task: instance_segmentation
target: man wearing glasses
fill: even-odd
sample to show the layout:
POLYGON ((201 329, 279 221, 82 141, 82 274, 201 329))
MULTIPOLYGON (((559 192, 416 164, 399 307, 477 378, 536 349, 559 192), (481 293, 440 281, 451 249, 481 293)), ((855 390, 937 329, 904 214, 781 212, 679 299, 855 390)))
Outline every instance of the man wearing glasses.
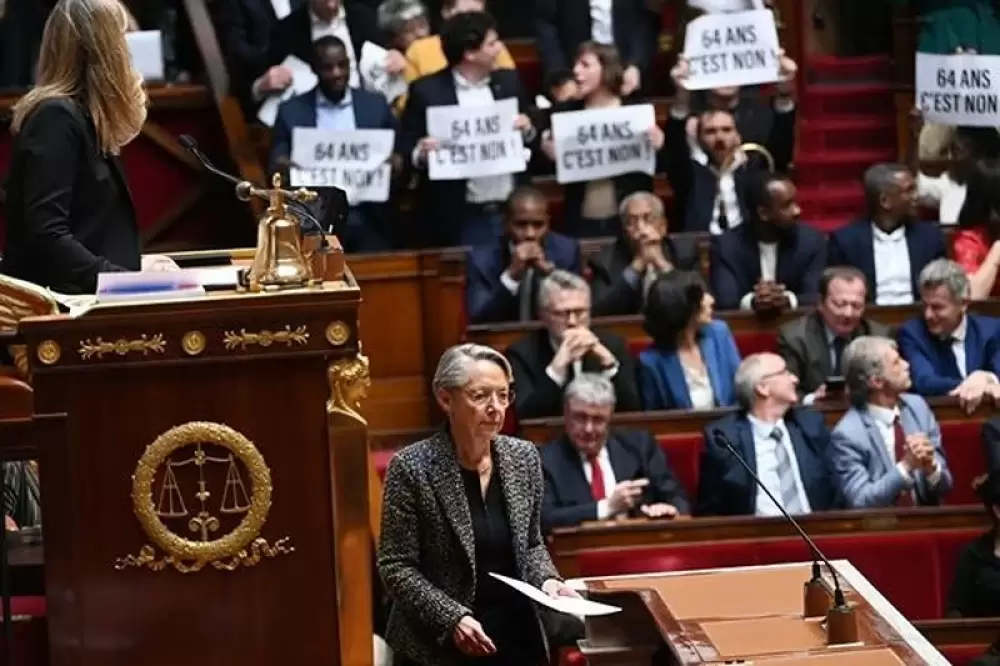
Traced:
POLYGON ((512 366, 517 394, 514 401, 516 415, 520 419, 551 417, 561 414, 564 387, 581 373, 595 373, 603 376, 613 383, 618 399, 617 411, 637 411, 641 409, 635 362, 628 350, 625 340, 611 333, 598 333, 590 330, 591 296, 589 286, 583 278, 559 269, 553 271, 541 282, 537 302, 539 317, 545 326, 517 341, 508 348, 507 354, 512 366))

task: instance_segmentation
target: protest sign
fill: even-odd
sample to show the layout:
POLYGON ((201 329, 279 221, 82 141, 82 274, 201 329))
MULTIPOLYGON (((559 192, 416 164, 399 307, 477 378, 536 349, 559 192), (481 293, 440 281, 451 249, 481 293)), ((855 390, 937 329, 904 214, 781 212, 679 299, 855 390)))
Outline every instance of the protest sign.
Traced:
POLYGON ((462 180, 470 178, 518 173, 527 169, 523 141, 520 133, 513 128, 518 111, 517 99, 504 99, 488 105, 476 106, 447 106, 431 107, 427 109, 428 136, 438 139, 440 147, 429 154, 428 161, 429 176, 431 180, 462 180))
POLYGON ((292 187, 338 187, 344 189, 351 204, 366 202, 386 202, 389 197, 391 178, 391 166, 389 162, 393 149, 395 134, 394 130, 370 130, 336 131, 298 127, 293 129, 290 177, 292 187))
POLYGON ((690 90, 699 90, 730 86, 740 86, 776 82, 779 76, 780 58, 780 48, 773 15, 768 9, 751 11, 702 15, 687 25, 684 46, 684 58, 689 62, 689 73, 684 86, 690 90))
POLYGON ((1000 126, 1000 107, 996 82, 1000 83, 1000 56, 968 55, 943 55, 916 53, 916 105, 921 110, 926 121, 955 126, 1000 126))
POLYGON ((552 116, 552 135, 556 150, 557 168, 557 182, 570 183, 602 179, 635 172, 654 174, 656 158, 655 151, 645 133, 656 124, 653 105, 646 104, 558 113, 552 116))

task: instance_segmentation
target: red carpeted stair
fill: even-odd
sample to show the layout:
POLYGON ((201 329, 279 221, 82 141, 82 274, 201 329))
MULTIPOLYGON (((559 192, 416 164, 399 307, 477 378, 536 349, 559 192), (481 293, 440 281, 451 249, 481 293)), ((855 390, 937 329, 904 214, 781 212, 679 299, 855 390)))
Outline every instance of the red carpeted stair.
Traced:
POLYGON ((880 56, 855 58, 825 56, 810 59, 805 66, 805 89, 801 91, 799 129, 794 174, 799 188, 799 200, 803 210, 802 219, 825 231, 836 229, 862 214, 864 209, 863 194, 860 179, 865 170, 874 162, 893 161, 897 158, 896 124, 889 58, 880 56))

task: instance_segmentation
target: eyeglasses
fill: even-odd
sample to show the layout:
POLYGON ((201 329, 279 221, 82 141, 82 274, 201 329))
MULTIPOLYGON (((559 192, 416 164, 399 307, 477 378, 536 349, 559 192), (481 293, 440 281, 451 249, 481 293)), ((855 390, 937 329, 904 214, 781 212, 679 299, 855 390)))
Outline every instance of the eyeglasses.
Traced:
POLYGON ((483 407, 487 405, 495 399, 499 403, 500 407, 505 409, 514 401, 514 393, 513 389, 490 390, 482 389, 467 389, 462 391, 472 405, 478 407, 483 407))

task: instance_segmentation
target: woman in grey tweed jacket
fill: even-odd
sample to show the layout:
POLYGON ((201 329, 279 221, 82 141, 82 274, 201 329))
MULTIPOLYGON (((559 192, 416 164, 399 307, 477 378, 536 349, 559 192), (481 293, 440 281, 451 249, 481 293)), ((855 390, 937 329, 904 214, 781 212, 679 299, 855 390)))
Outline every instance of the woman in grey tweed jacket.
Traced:
POLYGON ((532 443, 498 434, 512 398, 510 365, 502 355, 488 347, 466 343, 449 349, 440 359, 433 382, 436 398, 448 417, 448 427, 434 436, 403 448, 390 462, 384 485, 381 538, 377 566, 393 602, 385 637, 401 664, 426 666, 474 664, 534 666, 547 659, 547 645, 537 609, 527 599, 487 574, 493 572, 520 579, 554 595, 576 595, 558 577, 541 534, 539 519, 544 487, 539 454, 532 443))

